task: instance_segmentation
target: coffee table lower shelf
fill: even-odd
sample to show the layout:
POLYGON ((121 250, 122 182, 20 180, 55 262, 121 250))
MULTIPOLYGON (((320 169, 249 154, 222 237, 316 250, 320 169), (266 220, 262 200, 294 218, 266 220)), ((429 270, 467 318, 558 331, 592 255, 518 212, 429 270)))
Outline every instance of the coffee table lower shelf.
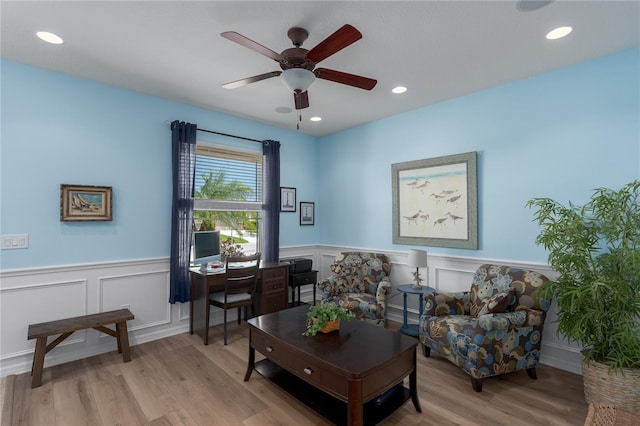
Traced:
MULTIPOLYGON (((346 403, 318 389, 267 359, 264 359, 255 363, 255 370, 261 375, 273 383, 324 418, 336 425, 346 425, 348 415, 346 403)), ((377 424, 390 415, 410 399, 410 390, 400 385, 382 402, 378 403, 377 398, 365 403, 363 408, 365 425, 373 425, 377 424)))

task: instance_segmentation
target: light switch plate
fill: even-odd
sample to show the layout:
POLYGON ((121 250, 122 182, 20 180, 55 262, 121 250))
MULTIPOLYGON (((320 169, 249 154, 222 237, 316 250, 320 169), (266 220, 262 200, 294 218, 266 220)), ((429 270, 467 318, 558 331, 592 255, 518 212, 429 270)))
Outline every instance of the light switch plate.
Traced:
POLYGON ((25 249, 29 247, 28 238, 28 234, 18 234, 14 235, 2 235, 2 243, 1 250, 21 249, 25 249))

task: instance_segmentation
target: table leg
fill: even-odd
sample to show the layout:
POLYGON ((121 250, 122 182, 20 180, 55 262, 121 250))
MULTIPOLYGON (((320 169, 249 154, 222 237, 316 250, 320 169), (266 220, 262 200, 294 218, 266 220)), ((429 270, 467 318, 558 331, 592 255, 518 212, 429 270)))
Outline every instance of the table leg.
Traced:
POLYGON ((348 399, 348 414, 347 425, 357 425, 359 426, 364 424, 363 419, 362 380, 349 380, 348 399))
POLYGON ((408 325, 408 316, 407 297, 407 293, 403 293, 403 328, 406 329, 407 329, 408 325))
POLYGON ((409 374, 410 393, 413 404, 417 412, 421 413, 422 412, 419 401, 417 393, 417 381, 416 358, 416 350, 414 350, 413 355, 413 371, 409 374))
POLYGON ((255 350, 253 346, 252 347, 251 336, 251 332, 250 330, 250 335, 249 340, 250 338, 249 347, 249 353, 247 370, 244 379, 245 382, 248 381, 254 369, 255 365, 255 350))
MULTIPOLYGON (((189 334, 192 335, 193 335, 193 324, 194 318, 193 314, 194 310, 193 298, 191 296, 190 298, 190 309, 189 328, 189 334)), ((190 293, 193 294, 193 290, 192 289, 190 293)))

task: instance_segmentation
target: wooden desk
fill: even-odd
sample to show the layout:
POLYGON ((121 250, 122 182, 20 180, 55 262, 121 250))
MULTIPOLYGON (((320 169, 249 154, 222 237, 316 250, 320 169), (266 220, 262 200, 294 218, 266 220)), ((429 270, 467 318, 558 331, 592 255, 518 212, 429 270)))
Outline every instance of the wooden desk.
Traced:
MULTIPOLYGON (((226 278, 226 274, 222 273, 212 274, 203 273, 197 268, 190 270, 190 291, 191 295, 190 308, 190 334, 195 333, 203 338, 204 344, 208 346, 208 332, 210 321, 210 309, 208 297, 210 293, 223 291, 226 278)), ((256 291, 253 315, 257 316, 287 308, 288 296, 288 275, 289 263, 261 261, 260 268, 260 274, 256 291)))

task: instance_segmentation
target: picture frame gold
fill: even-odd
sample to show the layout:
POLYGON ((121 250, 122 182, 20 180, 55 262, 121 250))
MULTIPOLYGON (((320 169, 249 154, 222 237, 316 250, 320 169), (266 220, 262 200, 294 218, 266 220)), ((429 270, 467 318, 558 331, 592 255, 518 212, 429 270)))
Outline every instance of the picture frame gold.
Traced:
POLYGON ((60 221, 112 221, 112 186, 96 186, 65 184, 61 184, 60 189, 60 221))
POLYGON ((393 243, 414 245, 468 249, 478 249, 477 152, 466 153, 400 163, 392 164, 393 243))

